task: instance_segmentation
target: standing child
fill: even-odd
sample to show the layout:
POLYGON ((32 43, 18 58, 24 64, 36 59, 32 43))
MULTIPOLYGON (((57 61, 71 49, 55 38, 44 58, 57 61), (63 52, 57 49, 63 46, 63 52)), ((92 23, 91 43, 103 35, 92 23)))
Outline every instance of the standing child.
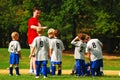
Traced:
POLYGON ((84 76, 85 74, 85 63, 84 56, 85 52, 86 44, 84 41, 85 37, 85 34, 81 33, 77 36, 77 37, 72 40, 71 44, 73 44, 75 46, 74 57, 76 61, 76 74, 79 78, 79 76, 84 76))
POLYGON ((38 35, 33 41, 32 47, 33 47, 32 51, 30 55, 30 56, 35 55, 36 59, 36 78, 39 78, 40 71, 41 65, 43 68, 43 74, 45 79, 47 76, 47 67, 48 53, 49 40, 48 37, 44 36, 43 35, 44 29, 42 28, 37 28, 37 31, 38 35))
POLYGON ((16 76, 19 76, 20 75, 19 70, 19 58, 21 58, 21 52, 20 54, 21 47, 19 41, 18 43, 19 37, 19 33, 17 32, 12 32, 11 37, 12 37, 12 41, 10 42, 8 50, 10 53, 10 61, 9 74, 11 77, 13 74, 13 67, 15 64, 16 76))
MULTIPOLYGON (((48 30, 49 43, 49 45, 54 38, 54 33, 55 29, 51 28, 48 30)), ((52 68, 51 61, 51 57, 50 59, 50 73, 52 73, 52 68)), ((49 51, 49 53, 50 53, 50 52, 49 51)))
POLYGON ((59 39, 58 38, 60 33, 59 30, 55 30, 54 33, 54 39, 51 41, 50 46, 50 53, 51 61, 52 71, 52 75, 55 75, 56 67, 57 64, 58 66, 58 75, 61 75, 62 71, 62 51, 64 50, 64 46, 62 41, 59 39))

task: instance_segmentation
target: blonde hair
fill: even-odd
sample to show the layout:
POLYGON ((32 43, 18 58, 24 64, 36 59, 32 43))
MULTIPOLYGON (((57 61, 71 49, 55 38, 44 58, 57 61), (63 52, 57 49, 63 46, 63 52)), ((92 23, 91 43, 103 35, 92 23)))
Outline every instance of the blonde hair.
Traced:
POLYGON ((37 33, 39 34, 43 34, 44 30, 43 28, 39 27, 37 29, 37 33))
POLYGON ((48 30, 48 34, 53 34, 55 30, 56 29, 51 28, 48 30))
POLYGON ((16 35, 17 36, 19 37, 19 33, 17 32, 12 32, 11 36, 13 40, 14 39, 16 35))

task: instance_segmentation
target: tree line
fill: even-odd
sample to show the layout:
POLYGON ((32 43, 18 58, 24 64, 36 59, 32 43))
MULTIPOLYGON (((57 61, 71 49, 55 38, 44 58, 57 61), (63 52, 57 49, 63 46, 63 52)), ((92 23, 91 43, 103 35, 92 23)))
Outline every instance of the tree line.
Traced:
MULTIPOLYGON (((107 39, 112 39, 117 37, 118 41, 113 45, 115 45, 114 47, 115 49, 116 44, 120 43, 120 18, 119 19, 120 13, 120 0, 0 0, 0 47, 7 47, 10 40, 11 40, 10 33, 14 31, 18 31, 20 34, 20 42, 22 43, 22 47, 28 47, 27 42, 27 23, 28 19, 32 16, 32 10, 34 6, 36 6, 40 8, 42 12, 40 19, 39 19, 43 27, 44 26, 48 26, 48 29, 52 27, 52 28, 56 28, 60 29, 61 33, 61 38, 65 44, 66 49, 68 49, 72 48, 72 45, 70 43, 73 38, 77 35, 77 33, 83 32, 88 34, 94 37, 100 38, 104 43, 105 41, 106 43, 107 39)), ((107 47, 111 42, 107 44, 106 45, 107 47)))

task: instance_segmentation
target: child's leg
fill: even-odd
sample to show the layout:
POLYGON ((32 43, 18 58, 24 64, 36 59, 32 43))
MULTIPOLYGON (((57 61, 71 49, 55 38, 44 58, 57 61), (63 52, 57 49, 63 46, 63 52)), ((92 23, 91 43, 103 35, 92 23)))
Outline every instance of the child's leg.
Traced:
POLYGON ((13 74, 13 66, 14 65, 10 64, 9 71, 10 76, 14 75, 13 74))
POLYGON ((58 75, 61 75, 62 71, 62 66, 60 65, 58 65, 58 75))
POLYGON ((47 76, 47 61, 43 61, 43 74, 46 78, 47 76))
POLYGON ((15 69, 16 70, 16 74, 17 76, 21 74, 19 74, 19 68, 17 63, 15 69))
POLYGON ((36 61, 36 76, 39 76, 40 72, 41 61, 40 63, 40 61, 36 61))
POLYGON ((52 75, 55 75, 56 67, 54 63, 52 63, 52 75))
POLYGON ((91 75, 94 76, 95 76, 95 68, 91 68, 91 75))

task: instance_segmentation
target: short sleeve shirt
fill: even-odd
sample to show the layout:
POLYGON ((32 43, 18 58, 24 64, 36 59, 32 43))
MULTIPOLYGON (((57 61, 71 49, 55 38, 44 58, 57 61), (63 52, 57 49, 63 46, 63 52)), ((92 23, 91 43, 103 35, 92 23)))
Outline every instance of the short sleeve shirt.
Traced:
POLYGON ((20 43, 17 41, 11 41, 9 45, 8 50, 11 54, 12 53, 18 54, 18 51, 22 50, 21 49, 20 43))
POLYGON ((34 46, 36 50, 35 54, 36 56, 36 60, 39 61, 47 60, 48 58, 48 53, 49 41, 48 37, 44 36, 39 36, 35 38, 32 44, 33 48, 34 46))

